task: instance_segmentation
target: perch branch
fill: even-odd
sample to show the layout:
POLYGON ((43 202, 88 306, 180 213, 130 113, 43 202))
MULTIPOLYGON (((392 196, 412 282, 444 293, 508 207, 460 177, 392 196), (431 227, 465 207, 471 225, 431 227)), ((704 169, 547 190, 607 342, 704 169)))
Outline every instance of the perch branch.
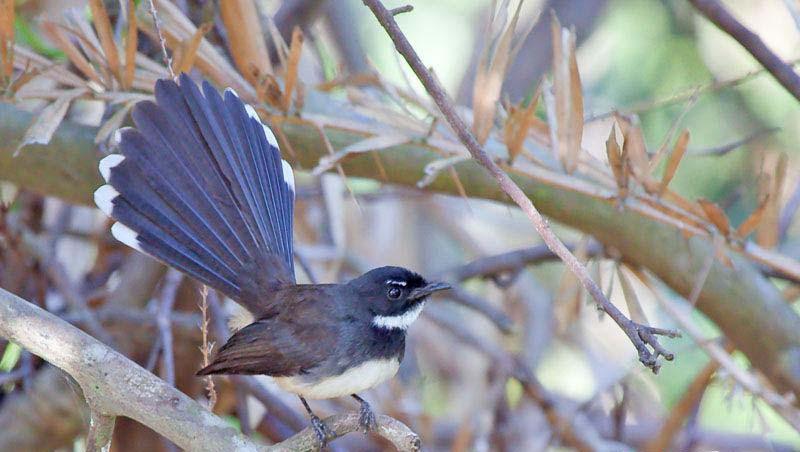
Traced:
MULTIPOLYGON (((313 430, 309 427, 286 441, 270 447, 259 446, 193 400, 122 355, 52 314, 0 288, 0 336, 16 343, 66 372, 78 382, 91 408, 97 443, 107 434, 111 417, 126 416, 149 427, 184 449, 196 451, 234 450, 241 451, 286 451, 309 450, 314 448, 309 441, 316 441, 313 430)), ((418 436, 400 422, 385 416, 379 416, 377 433, 393 443, 400 451, 417 450, 420 442, 418 436)), ((358 414, 336 415, 326 421, 339 436, 359 430, 358 414)))
POLYGON ((662 348, 656 339, 656 335, 665 334, 673 338, 677 333, 660 330, 636 323, 626 317, 604 294, 601 288, 594 282, 585 266, 576 258, 556 235, 530 199, 516 183, 490 157, 472 134, 456 111, 444 90, 428 69, 424 66, 416 52, 400 29, 391 12, 384 7, 380 0, 362 0, 368 6, 393 41, 398 52, 403 56, 469 152, 493 177, 500 186, 528 216, 537 232, 551 251, 560 257, 565 264, 575 275, 595 301, 619 326, 629 338, 636 348, 641 362, 656 372, 659 366, 657 359, 660 354, 668 360, 673 360, 673 355, 662 348), (647 345, 652 347, 653 351, 648 350, 647 345))

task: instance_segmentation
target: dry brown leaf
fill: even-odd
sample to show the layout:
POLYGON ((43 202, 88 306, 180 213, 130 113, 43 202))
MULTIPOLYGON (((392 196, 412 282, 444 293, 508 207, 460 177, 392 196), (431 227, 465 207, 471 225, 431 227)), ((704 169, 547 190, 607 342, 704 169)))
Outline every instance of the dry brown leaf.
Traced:
POLYGON ((723 236, 728 237, 730 233, 730 223, 726 215, 721 207, 709 200, 702 198, 697 201, 698 203, 703 210, 707 218, 720 232, 723 236))
POLYGON ((269 54, 266 47, 264 36, 255 2, 251 0, 226 0, 219 3, 220 13, 228 35, 228 41, 231 54, 239 71, 251 84, 255 85, 260 77, 273 73, 269 54))
POLYGON ((649 193, 657 193, 660 188, 660 184, 652 177, 649 171, 649 160, 647 154, 647 150, 641 128, 635 125, 631 125, 625 137, 623 148, 624 152, 627 156, 627 160, 630 171, 634 177, 645 189, 649 193))
POLYGON ((619 197, 623 199, 627 197, 628 189, 628 179, 629 177, 626 160, 626 156, 618 144, 616 137, 616 126, 612 124, 612 128, 606 143, 607 157, 615 179, 618 189, 619 197))
POLYGON ((667 163, 665 170, 662 177, 659 193, 659 195, 663 195, 674 176, 687 148, 688 142, 690 136, 688 130, 684 130, 676 141, 672 152, 667 163))
MULTIPOLYGON (((679 399, 666 415, 658 434, 649 439, 641 449, 645 452, 659 452, 671 449, 673 442, 687 420, 697 408, 720 365, 717 361, 712 360, 697 373, 679 399)), ((732 347, 726 346, 728 353, 734 352, 732 347)))
POLYGON ((570 111, 570 120, 568 126, 569 147, 568 150, 572 153, 567 157, 573 171, 577 167, 581 146, 584 122, 584 113, 582 91, 582 85, 578 68, 575 49, 576 45, 576 37, 571 31, 569 41, 570 45, 569 52, 569 81, 570 89, 569 93, 570 111))
POLYGON ((89 6, 91 10, 96 31, 101 43, 107 64, 112 74, 120 81, 122 80, 120 68, 119 56, 114 37, 112 26, 106 8, 101 0, 89 0, 89 6))
POLYGON ((755 210, 741 223, 737 230, 737 235, 743 239, 747 238, 759 225, 766 210, 769 205, 769 196, 766 196, 759 204, 755 210))
MULTIPOLYGON (((197 52, 194 67, 217 86, 229 87, 235 90, 244 101, 253 103, 257 100, 254 88, 218 49, 205 39, 202 39, 197 52)), ((183 41, 191 37, 197 29, 193 22, 171 1, 158 2, 158 17, 161 24, 161 28, 169 48, 173 51, 180 46, 183 41)), ((152 39, 157 39, 147 1, 142 1, 137 8, 138 23, 141 30, 149 35, 152 39)), ((154 68, 144 55, 137 54, 137 64, 153 73, 165 73, 163 66, 156 64, 154 68)), ((246 39, 256 42, 264 41, 253 37, 260 35, 255 34, 246 39)), ((225 6, 232 2, 224 1, 221 6, 225 6)), ((242 24, 236 23, 235 28, 240 29, 242 24)), ((152 90, 152 82, 148 88, 144 87, 142 89, 152 90)))
POLYGON ((214 23, 208 22, 201 24, 189 39, 184 41, 180 47, 180 58, 175 58, 174 70, 176 74, 187 72, 193 67, 200 44, 205 35, 212 29, 214 23))
POLYGON ((13 75, 14 45, 14 23, 15 17, 14 0, 0 0, 0 73, 4 78, 9 78, 13 75))
POLYGON ((777 246, 780 240, 779 227, 779 220, 781 208, 782 194, 786 173, 786 169, 788 162, 788 158, 785 153, 781 153, 776 156, 774 155, 770 156, 770 161, 774 161, 773 171, 768 176, 770 177, 764 177, 760 191, 761 196, 769 197, 768 205, 758 228, 757 235, 757 243, 765 248, 773 248, 777 246))
POLYGON ((291 106, 292 96, 295 87, 298 83, 298 70, 304 39, 303 34, 299 27, 295 26, 293 30, 289 53, 285 78, 285 87, 282 104, 282 109, 287 114, 291 106))
MULTIPOLYGON (((472 128, 476 138, 481 144, 485 143, 493 127, 497 109, 497 104, 508 67, 518 49, 514 44, 514 39, 523 1, 519 2, 508 26, 502 31, 492 52, 492 42, 487 43, 484 47, 476 73, 476 77, 473 87, 473 124, 472 128)), ((497 28, 502 29, 505 25, 505 14, 493 15, 488 29, 497 28)), ((507 2, 500 6, 501 12, 505 12, 507 2)), ((521 38, 525 38, 527 31, 521 38)))
POLYGON ((95 69, 84 56, 82 52, 74 45, 65 32, 61 25, 45 21, 41 25, 44 32, 67 57, 74 66, 89 80, 96 83, 101 84, 100 78, 95 69))
POLYGON ((128 23, 128 27, 125 45, 125 67, 123 76, 121 82, 123 89, 130 89, 133 83, 136 65, 136 57, 138 42, 138 25, 135 10, 135 5, 134 0, 128 0, 127 15, 128 23))
POLYGON ((581 147, 583 128, 583 106, 582 91, 575 53, 575 34, 568 29, 562 28, 557 18, 553 14, 551 29, 553 44, 553 80, 557 126, 556 132, 558 137, 558 155, 566 171, 571 174, 577 168, 581 147))
POLYGON ((529 103, 527 107, 517 106, 511 106, 509 109, 509 114, 503 129, 504 139, 509 155, 509 163, 513 163, 515 159, 522 151, 525 139, 528 135, 529 130, 537 121, 542 122, 536 116, 536 110, 541 90, 537 88, 536 93, 529 103))
POLYGON ((31 144, 41 144, 45 145, 49 143, 54 133, 62 121, 72 101, 76 98, 87 92, 85 88, 79 88, 70 90, 42 110, 36 117, 25 133, 21 141, 15 149, 14 156, 18 154, 24 146, 31 144))
POLYGON ((625 135, 625 141, 623 145, 627 152, 629 158, 630 168, 634 176, 639 180, 644 176, 648 174, 648 160, 646 147, 641 129, 639 126, 632 125, 629 130, 625 135))

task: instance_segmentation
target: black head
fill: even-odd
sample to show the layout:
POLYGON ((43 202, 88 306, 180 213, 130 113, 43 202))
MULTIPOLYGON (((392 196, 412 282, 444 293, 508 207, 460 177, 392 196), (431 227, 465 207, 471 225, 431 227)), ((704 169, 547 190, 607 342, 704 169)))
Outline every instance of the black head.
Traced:
POLYGON ((450 284, 439 282, 428 283, 421 275, 404 268, 388 266, 374 269, 347 283, 359 294, 360 303, 374 316, 372 322, 375 327, 386 329, 400 329, 405 330, 418 317, 428 296, 433 292, 450 288, 450 284))

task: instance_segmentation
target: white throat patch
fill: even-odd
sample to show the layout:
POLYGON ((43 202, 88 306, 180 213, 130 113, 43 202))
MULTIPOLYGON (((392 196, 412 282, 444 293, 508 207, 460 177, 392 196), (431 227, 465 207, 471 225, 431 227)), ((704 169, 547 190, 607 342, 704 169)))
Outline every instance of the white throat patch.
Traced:
POLYGON ((419 303, 411 309, 401 315, 393 316, 375 316, 372 323, 376 327, 384 329, 399 329, 406 330, 419 316, 424 306, 425 302, 419 302, 419 303))

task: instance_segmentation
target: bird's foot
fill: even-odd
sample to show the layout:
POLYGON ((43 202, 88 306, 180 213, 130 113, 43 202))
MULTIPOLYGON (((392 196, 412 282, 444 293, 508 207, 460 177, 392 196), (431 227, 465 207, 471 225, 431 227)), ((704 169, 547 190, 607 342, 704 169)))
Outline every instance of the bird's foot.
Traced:
POLYGON ((370 406, 368 402, 367 402, 362 399, 360 402, 359 419, 359 424, 362 428, 364 433, 367 433, 376 429, 377 425, 376 417, 370 406))
POLYGON ((321 451, 327 445, 328 441, 334 438, 335 434, 319 417, 315 415, 311 415, 310 420, 316 436, 319 442, 319 450, 321 451))

